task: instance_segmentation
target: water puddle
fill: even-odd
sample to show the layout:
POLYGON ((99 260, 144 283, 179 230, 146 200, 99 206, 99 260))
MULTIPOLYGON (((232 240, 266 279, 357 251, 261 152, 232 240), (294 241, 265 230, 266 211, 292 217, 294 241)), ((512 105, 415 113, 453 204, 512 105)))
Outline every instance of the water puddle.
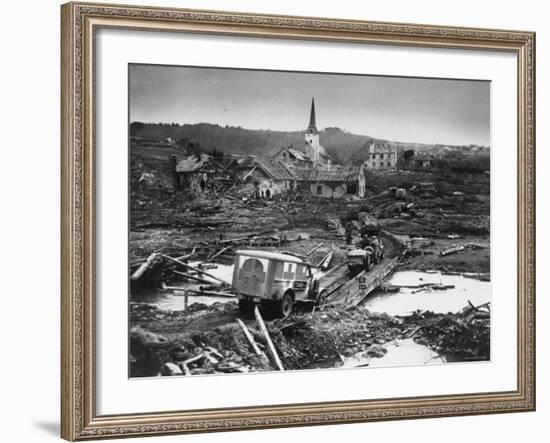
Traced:
POLYGON ((364 350, 351 357, 343 357, 343 364, 339 367, 346 368, 369 367, 413 366, 440 364, 446 362, 445 358, 440 356, 426 346, 417 343, 412 339, 405 339, 384 345, 383 348, 387 351, 385 355, 379 358, 366 356, 364 350))
MULTIPOLYGON (((149 292, 143 293, 136 297, 135 301, 156 304, 160 310, 175 311, 186 309, 185 293, 182 291, 174 291, 152 290, 149 292)), ((203 270, 208 273, 230 284, 232 280, 234 265, 228 265, 218 264, 214 267, 203 270)), ((211 305, 215 303, 227 303, 230 299, 223 297, 193 295, 189 295, 187 302, 187 306, 196 303, 211 305)), ((204 283, 191 282, 175 282, 170 285, 180 287, 183 289, 190 289, 199 290, 199 286, 204 285, 204 283)), ((216 284, 216 280, 206 275, 202 275, 201 278, 216 284)), ((192 266, 197 267, 199 262, 188 262, 192 266)))
POLYGON ((377 357, 367 355, 368 350, 361 351, 350 357, 341 356, 338 358, 310 364, 305 369, 345 368, 349 369, 354 368, 393 367, 428 365, 433 365, 447 363, 446 358, 436 353, 426 346, 417 343, 412 339, 396 340, 378 347, 385 349, 385 355, 377 357))
POLYGON ((378 291, 364 301, 363 306, 374 312, 382 312, 391 315, 406 315, 418 310, 428 310, 438 313, 458 312, 467 305, 469 301, 476 306, 491 301, 491 283, 459 275, 448 275, 437 272, 399 271, 391 277, 387 284, 398 288, 398 292, 388 292, 378 291), (448 286, 448 289, 441 289, 448 286))

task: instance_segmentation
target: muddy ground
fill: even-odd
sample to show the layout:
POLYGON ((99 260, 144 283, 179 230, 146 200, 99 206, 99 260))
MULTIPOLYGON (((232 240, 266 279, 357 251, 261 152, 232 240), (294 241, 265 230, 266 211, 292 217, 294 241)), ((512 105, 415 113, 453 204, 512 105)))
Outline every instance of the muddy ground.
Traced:
MULTIPOLYGON (((207 257, 220 240, 245 236, 249 234, 278 236, 282 233, 292 242, 291 248, 296 248, 296 252, 303 252, 321 241, 344 243, 343 232, 334 232, 332 221, 339 220, 343 224, 349 219, 356 219, 359 212, 366 212, 377 217, 382 228, 394 234, 427 239, 434 243, 429 247, 423 246, 423 256, 410 265, 419 268, 471 272, 489 272, 489 249, 471 250, 441 258, 439 252, 455 245, 474 243, 489 246, 490 201, 489 197, 490 179, 486 174, 468 174, 402 171, 373 176, 365 199, 350 197, 340 200, 329 200, 314 198, 305 193, 277 197, 271 200, 250 200, 244 188, 229 189, 226 193, 209 193, 199 196, 184 192, 173 193, 167 186, 150 190, 141 186, 132 186, 130 228, 130 262, 142 260, 155 250, 167 253, 184 254, 197 246, 199 258, 207 257), (389 187, 402 187, 408 191, 405 199, 396 199, 390 194, 389 187), (433 183, 433 191, 410 191, 416 183, 433 183), (301 236, 303 241, 295 243, 291 241, 301 236)), ((231 263, 231 254, 224 258, 231 263)))
MULTIPOLYGON (((286 319, 271 319, 266 315, 268 331, 285 370, 311 369, 321 367, 338 367, 345 357, 360 356, 364 358, 380 358, 386 353, 384 344, 410 338, 452 361, 477 361, 489 359, 489 328, 488 311, 480 311, 479 319, 471 308, 469 316, 416 312, 408 316, 394 317, 384 314, 372 313, 361 307, 351 309, 333 308, 315 310, 299 309, 286 319)), ((220 373, 276 370, 273 361, 266 362, 256 355, 236 320, 241 317, 263 352, 269 355, 266 339, 259 329, 255 320, 244 318, 233 301, 210 306, 194 304, 186 311, 162 311, 152 305, 142 304, 132 304, 131 355, 131 376, 181 375, 165 373, 164 365, 168 362, 179 365, 202 354, 212 352, 209 360, 203 359, 189 366, 190 374, 197 375, 220 373)))
MULTIPOLYGON (((489 177, 484 174, 476 175, 402 172, 375 177, 366 199, 321 200, 302 195, 287 196, 270 200, 249 200, 245 192, 198 196, 155 189, 133 188, 131 202, 130 263, 140 262, 153 252, 182 256, 195 248, 194 260, 205 260, 221 249, 225 240, 254 234, 287 239, 283 246, 260 246, 256 249, 287 250, 304 255, 318 244, 324 242, 310 257, 312 263, 319 262, 332 248, 337 250, 333 266, 344 260, 346 244, 343 226, 350 220, 356 220, 360 212, 367 212, 378 218, 383 229, 401 237, 406 242, 412 239, 413 250, 401 264, 401 269, 438 270, 449 273, 479 273, 483 279, 490 279, 489 226, 489 177), (410 190, 418 182, 434 182, 433 190, 417 193, 410 190), (390 185, 407 189, 407 197, 402 200, 394 198, 389 190, 390 185), (454 254, 442 256, 440 252, 459 245, 477 245, 454 254)), ((485 360, 489 358, 489 313, 484 311, 480 318, 465 319, 458 315, 417 312, 405 317, 393 317, 369 312, 361 307, 352 309, 328 308, 311 312, 311 308, 300 307, 289 318, 281 320, 264 313, 267 325, 285 369, 307 369, 330 362, 336 366, 339 359, 360 353, 375 358, 384 355, 382 344, 411 337, 416 341, 453 360, 485 360)), ((241 372, 273 369, 273 364, 255 354, 236 320, 240 317, 252 332, 263 352, 267 353, 265 338, 259 331, 255 320, 243 318, 234 301, 211 305, 191 304, 186 311, 163 311, 153 304, 143 303, 138 294, 131 294, 131 376, 173 375, 183 367, 177 364, 195 358, 186 368, 187 374, 204 374, 222 372, 241 372)), ((234 247, 215 259, 217 263, 231 264, 234 256, 234 247)), ((167 282, 178 284, 176 279, 167 282)))

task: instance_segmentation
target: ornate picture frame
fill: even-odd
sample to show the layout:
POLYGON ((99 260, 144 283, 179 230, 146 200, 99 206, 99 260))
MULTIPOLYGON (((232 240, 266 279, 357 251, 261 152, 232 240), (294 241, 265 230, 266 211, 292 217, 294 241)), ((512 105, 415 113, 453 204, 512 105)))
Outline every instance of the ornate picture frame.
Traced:
POLYGON ((62 256, 61 348, 62 352, 61 379, 62 437, 70 441, 114 437, 122 437, 361 422, 372 421, 529 411, 535 410, 535 34, 531 32, 356 21, 352 20, 265 15, 241 13, 127 6, 73 2, 62 5, 62 57, 61 62, 62 84, 62 175, 61 179, 62 221, 62 256), (98 415, 96 411, 96 300, 96 240, 95 95, 95 36, 98 29, 109 29, 200 34, 334 42, 348 42, 431 48, 470 49, 514 53, 517 57, 518 168, 517 319, 517 389, 512 391, 418 397, 325 402, 178 411, 165 411, 135 414, 131 411, 118 415, 98 415))

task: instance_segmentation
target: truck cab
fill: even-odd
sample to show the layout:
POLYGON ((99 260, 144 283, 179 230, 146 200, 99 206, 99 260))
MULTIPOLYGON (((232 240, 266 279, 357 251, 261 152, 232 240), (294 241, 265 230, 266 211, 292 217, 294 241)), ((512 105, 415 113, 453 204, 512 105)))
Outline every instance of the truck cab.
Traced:
POLYGON ((316 302, 318 283, 312 272, 311 265, 301 258, 290 254, 266 251, 248 250, 241 250, 236 253, 232 283, 232 290, 236 293, 239 300, 239 307, 244 313, 249 314, 256 304, 266 304, 275 309, 277 315, 284 317, 289 315, 292 311, 294 303, 299 301, 316 302))

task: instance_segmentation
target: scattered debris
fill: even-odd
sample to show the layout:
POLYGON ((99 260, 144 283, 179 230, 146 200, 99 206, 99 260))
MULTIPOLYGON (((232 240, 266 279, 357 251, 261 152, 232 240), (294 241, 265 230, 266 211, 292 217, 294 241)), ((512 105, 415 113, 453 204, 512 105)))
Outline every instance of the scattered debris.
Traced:
POLYGON ((256 305, 254 312, 257 321, 264 336, 268 346, 268 348, 272 361, 275 365, 279 371, 284 371, 284 369, 281 361, 269 334, 262 317, 257 306, 256 305))
POLYGON ((131 334, 132 374, 136 376, 151 376, 161 372, 165 363, 176 363, 183 374, 238 373, 250 371, 281 370, 338 366, 344 357, 361 356, 380 359, 385 353, 385 345, 409 338, 428 347, 449 361, 489 360, 490 303, 477 306, 470 304, 457 313, 440 314, 427 311, 417 311, 405 316, 394 316, 371 312, 360 306, 352 309, 334 306, 318 310, 313 314, 309 312, 296 312, 287 317, 266 322, 258 310, 257 318, 246 323, 238 317, 239 313, 236 303, 230 302, 209 306, 192 304, 187 311, 161 311, 153 306, 132 304, 133 320, 147 325, 156 332, 145 331, 142 327, 134 327, 131 334))
POLYGON ((440 256, 445 256, 457 253, 463 251, 467 249, 485 249, 485 247, 481 245, 472 243, 469 243, 471 244, 455 246, 451 248, 444 250, 440 251, 440 256))
POLYGON ((162 375, 166 376, 170 376, 183 375, 182 371, 178 365, 170 362, 168 362, 163 365, 161 372, 162 375))
POLYGON ((162 257, 187 269, 197 272, 199 276, 204 275, 209 277, 223 284, 226 284, 226 282, 210 273, 207 272, 202 269, 194 267, 177 259, 163 254, 162 257))
MULTIPOLYGON (((342 358, 364 353, 370 358, 378 358, 385 352, 385 344, 410 337, 449 359, 484 360, 489 359, 489 339, 490 305, 470 306, 456 314, 440 314, 424 311, 401 317, 372 313, 359 306, 325 304, 314 309, 299 307, 286 319, 273 319, 269 311, 261 311, 263 330, 258 319, 240 319, 236 301, 230 298, 224 303, 212 302, 219 297, 233 297, 226 282, 207 271, 217 266, 230 264, 238 248, 249 247, 280 252, 282 248, 316 263, 342 288, 339 272, 346 259, 346 241, 348 221, 350 246, 354 246, 361 232, 363 212, 377 219, 377 227, 411 239, 411 252, 400 265, 410 269, 434 269, 445 273, 489 280, 489 177, 461 176, 413 172, 374 177, 365 200, 337 200, 315 199, 301 190, 263 200, 254 197, 255 184, 223 180, 214 173, 199 171, 208 174, 205 189, 175 191, 170 188, 170 181, 148 164, 132 159, 130 274, 132 301, 153 300, 137 296, 140 289, 162 287, 186 298, 185 311, 165 311, 149 303, 131 303, 131 327, 130 340, 132 376, 216 374, 284 369, 289 370, 341 364, 342 358), (211 297, 203 303, 193 303, 197 296, 211 297), (337 245, 336 250, 321 247, 329 244, 337 245), (355 218, 347 219, 349 213, 355 214, 355 218)), ((452 285, 424 284, 411 287, 413 291, 452 289, 452 285)), ((381 291, 398 292, 399 287, 381 285, 381 291)))
POLYGON ((323 257, 323 258, 316 266, 316 267, 321 269, 322 270, 327 270, 329 267, 332 260, 334 256, 334 251, 330 251, 327 255, 323 257))

